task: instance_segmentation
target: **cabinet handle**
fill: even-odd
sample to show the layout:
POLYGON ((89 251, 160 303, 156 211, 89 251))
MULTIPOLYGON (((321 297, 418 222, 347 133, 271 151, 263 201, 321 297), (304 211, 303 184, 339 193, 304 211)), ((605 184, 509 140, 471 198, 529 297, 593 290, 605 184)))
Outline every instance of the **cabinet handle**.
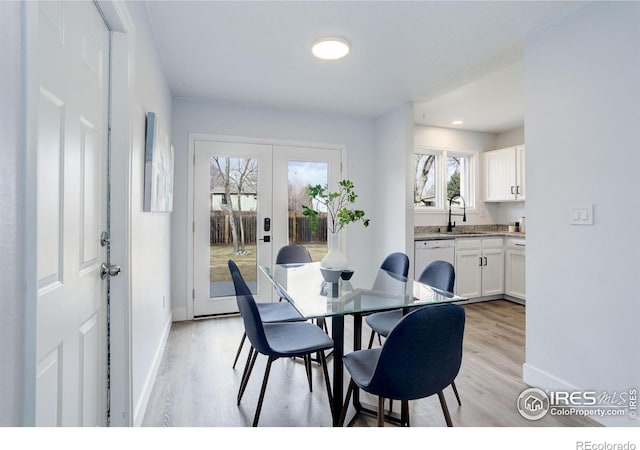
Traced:
POLYGON ((487 258, 487 257, 484 257, 484 266, 487 266, 487 261, 488 263, 487 258))
POLYGON ((520 195, 520 186, 518 186, 520 185, 516 186, 516 194, 520 195))
POLYGON ((479 266, 481 267, 483 266, 483 262, 482 257, 479 257, 479 266))
POLYGON ((511 194, 514 195, 515 195, 514 188, 514 186, 511 186, 511 194))

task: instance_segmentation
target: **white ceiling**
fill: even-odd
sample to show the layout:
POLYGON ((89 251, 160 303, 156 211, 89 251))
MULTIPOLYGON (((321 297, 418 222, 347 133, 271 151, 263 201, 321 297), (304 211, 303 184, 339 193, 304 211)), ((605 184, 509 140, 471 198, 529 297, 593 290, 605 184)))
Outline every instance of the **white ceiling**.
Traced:
POLYGON ((174 96, 228 102, 239 102, 262 107, 375 117, 407 102, 416 102, 416 122, 449 127, 454 115, 465 120, 464 129, 499 132, 522 124, 521 54, 524 37, 582 6, 583 2, 451 1, 274 1, 194 1, 147 1, 147 8, 170 87, 174 96), (342 61, 320 61, 311 56, 310 47, 314 41, 324 36, 340 36, 352 44, 351 53, 342 61))

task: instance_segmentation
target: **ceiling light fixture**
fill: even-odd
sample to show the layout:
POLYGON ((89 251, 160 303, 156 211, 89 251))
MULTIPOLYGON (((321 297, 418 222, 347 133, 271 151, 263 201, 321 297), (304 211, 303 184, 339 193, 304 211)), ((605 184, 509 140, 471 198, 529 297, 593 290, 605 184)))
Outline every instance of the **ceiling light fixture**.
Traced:
POLYGON ((456 120, 452 122, 452 125, 462 125, 464 122, 461 120, 456 120))
POLYGON ((346 40, 334 37, 323 38, 316 41, 312 47, 312 52, 317 58, 328 60, 336 60, 344 57, 350 52, 350 45, 346 40))

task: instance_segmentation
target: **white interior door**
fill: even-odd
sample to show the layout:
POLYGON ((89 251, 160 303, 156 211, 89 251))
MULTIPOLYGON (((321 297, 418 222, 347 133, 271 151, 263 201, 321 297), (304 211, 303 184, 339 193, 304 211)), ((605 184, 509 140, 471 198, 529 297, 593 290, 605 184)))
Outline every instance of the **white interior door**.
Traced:
POLYGON ((93 2, 39 2, 39 57, 40 95, 38 111, 37 188, 37 275, 38 281, 36 375, 36 426, 93 426, 106 424, 106 369, 105 282, 101 278, 100 266, 106 254, 100 243, 100 236, 106 225, 108 85, 109 37, 107 28, 93 2))
POLYGON ((271 288, 265 277, 259 274, 258 265, 270 265, 272 257, 271 225, 272 203, 272 145, 241 143, 231 143, 207 140, 195 140, 194 145, 194 197, 193 201, 194 221, 194 292, 194 317, 237 312, 235 293, 227 263, 230 258, 238 265, 245 280, 258 302, 271 300, 271 288))

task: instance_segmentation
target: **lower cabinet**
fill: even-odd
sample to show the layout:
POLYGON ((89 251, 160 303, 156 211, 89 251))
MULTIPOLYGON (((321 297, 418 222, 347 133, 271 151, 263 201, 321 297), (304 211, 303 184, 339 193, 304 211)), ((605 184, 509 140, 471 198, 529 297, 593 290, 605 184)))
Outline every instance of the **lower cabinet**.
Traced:
POLYGON ((455 293, 461 296, 471 298, 504 294, 505 278, 504 268, 505 256, 503 238, 490 237, 478 239, 474 238, 466 239, 456 239, 455 247, 455 262, 456 276, 455 293))
POLYGON ((526 295, 525 274, 526 248, 526 241, 523 239, 507 239, 505 254, 505 294, 509 295, 516 298, 524 300, 526 295))

